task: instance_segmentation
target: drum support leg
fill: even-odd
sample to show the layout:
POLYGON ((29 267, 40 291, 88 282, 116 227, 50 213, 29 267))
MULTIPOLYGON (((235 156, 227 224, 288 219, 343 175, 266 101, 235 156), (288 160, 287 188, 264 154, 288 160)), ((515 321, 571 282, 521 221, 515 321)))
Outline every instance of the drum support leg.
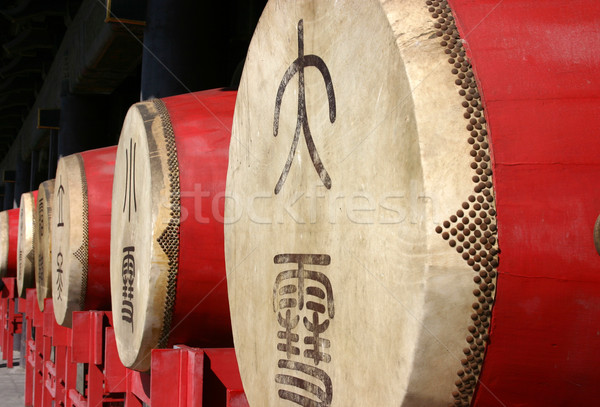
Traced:
POLYGON ((178 346, 173 349, 161 349, 152 351, 152 373, 151 377, 152 407, 193 407, 214 406, 219 407, 248 406, 242 385, 234 349, 230 348, 218 349, 201 349, 184 346, 178 346), (172 385, 174 379, 178 386, 172 385), (174 405, 174 399, 179 401, 174 405))

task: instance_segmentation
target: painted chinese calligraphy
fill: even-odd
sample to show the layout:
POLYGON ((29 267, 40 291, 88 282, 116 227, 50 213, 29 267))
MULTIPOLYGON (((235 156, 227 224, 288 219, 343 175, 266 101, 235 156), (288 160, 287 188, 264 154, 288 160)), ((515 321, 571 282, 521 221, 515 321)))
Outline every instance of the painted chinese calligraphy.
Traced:
POLYGON ((332 382, 325 370, 317 367, 320 362, 331 363, 331 356, 325 351, 331 347, 331 341, 321 336, 329 327, 335 314, 333 292, 329 278, 322 272, 306 269, 305 265, 328 266, 332 260, 328 254, 280 254, 274 257, 274 264, 295 264, 294 268, 280 272, 276 278, 273 290, 273 309, 277 314, 278 323, 283 330, 277 332, 278 339, 283 341, 277 344, 277 350, 285 353, 285 359, 278 360, 278 367, 284 373, 276 375, 275 382, 285 387, 278 391, 279 397, 305 407, 312 406, 323 407, 330 406, 333 396, 332 382), (293 359, 300 358, 300 342, 299 328, 300 315, 305 308, 303 320, 305 331, 303 342, 307 346, 302 354, 304 358, 302 362, 293 359), (306 396, 306 392, 310 393, 320 401, 306 396), (310 376, 314 381, 309 381, 305 376, 310 376), (305 390, 299 392, 289 387, 305 390))
POLYGON ((130 145, 125 154, 126 162, 125 191, 123 205, 123 212, 124 214, 127 207, 128 213, 128 221, 131 221, 131 215, 132 197, 133 199, 133 204, 134 212, 137 212, 137 205, 135 185, 135 171, 136 149, 137 143, 133 144, 132 139, 130 139, 130 145))
POLYGON ((303 131, 308 150, 315 169, 324 185, 327 189, 331 189, 331 179, 322 162, 315 145, 309 126, 306 105, 304 68, 312 66, 318 68, 324 80, 329 103, 329 114, 330 122, 334 124, 336 117, 336 103, 333 85, 330 73, 324 61, 316 55, 304 55, 304 39, 303 20, 298 21, 298 57, 292 64, 285 73, 279 86, 276 98, 274 118, 274 136, 277 137, 279 129, 279 119, 282 100, 285 90, 290 80, 297 74, 299 78, 298 103, 298 115, 295 133, 290 152, 283 170, 275 188, 275 194, 278 194, 281 190, 290 170, 299 140, 300 131, 303 131))
POLYGON ((62 268, 63 262, 63 256, 61 252, 59 252, 57 256, 57 278, 56 282, 57 286, 56 290, 57 294, 57 300, 62 300, 61 296, 63 288, 63 283, 62 278, 63 272, 62 268))
MULTIPOLYGON (((57 265, 57 275, 56 279, 57 289, 56 288, 57 296, 57 300, 62 300, 61 296, 63 288, 63 272, 62 268, 63 262, 63 256, 60 247, 58 253, 56 257, 57 265)), ((63 201, 65 193, 64 188, 62 184, 62 176, 59 179, 59 188, 57 193, 58 199, 58 216, 57 227, 59 228, 64 227, 64 209, 63 201)))
POLYGON ((59 188, 57 193, 58 197, 58 218, 57 227, 63 227, 64 225, 63 201, 65 192, 64 188, 62 184, 62 177, 60 177, 60 181, 59 188))
POLYGON ((135 248, 132 246, 123 248, 122 273, 123 282, 122 305, 121 314, 122 312, 122 320, 131 324, 132 331, 133 333, 133 297, 135 274, 135 259, 133 255, 135 248))

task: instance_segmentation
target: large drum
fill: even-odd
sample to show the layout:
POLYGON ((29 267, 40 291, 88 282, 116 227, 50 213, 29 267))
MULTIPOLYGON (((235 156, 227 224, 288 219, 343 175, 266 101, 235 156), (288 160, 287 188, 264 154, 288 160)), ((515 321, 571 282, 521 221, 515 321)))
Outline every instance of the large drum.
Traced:
POLYGON ((20 200, 17 260, 17 286, 18 294, 21 298, 25 298, 27 288, 33 288, 35 285, 35 252, 34 243, 36 211, 36 207, 38 191, 23 193, 20 200))
POLYGON ((600 211, 600 189, 595 187, 600 171, 600 138, 589 133, 600 126, 600 39, 600 8, 594 0, 583 0, 564 8, 564 2, 515 0, 497 2, 401 0, 288 1, 269 1, 251 43, 237 99, 229 161, 225 225, 225 248, 234 341, 244 387, 250 405, 353 406, 522 406, 595 405, 600 361, 600 258, 594 249, 593 224, 600 211))
POLYGON ((51 274, 52 268, 52 261, 51 254, 52 242, 51 238, 52 220, 52 207, 54 188, 54 180, 49 180, 41 183, 38 190, 34 242, 35 281, 38 304, 40 310, 44 311, 44 298, 51 298, 52 288, 51 274))
POLYGON ((17 252, 19 228, 19 216, 20 210, 17 208, 0 212, 0 277, 16 277, 17 267, 17 252))
POLYGON ((110 310, 110 286, 109 267, 110 245, 110 212, 112 185, 117 147, 113 146, 74 154, 60 159, 57 168, 52 206, 53 210, 52 226, 52 294, 55 318, 60 325, 70 327, 72 323, 72 312, 84 310, 110 310))
POLYGON ((113 190, 111 256, 111 284, 113 321, 119 354, 125 366, 143 371, 150 368, 150 353, 152 349, 181 344, 204 347, 232 347, 231 328, 227 296, 223 242, 223 211, 228 152, 236 91, 211 90, 134 104, 126 116, 119 143, 113 190))

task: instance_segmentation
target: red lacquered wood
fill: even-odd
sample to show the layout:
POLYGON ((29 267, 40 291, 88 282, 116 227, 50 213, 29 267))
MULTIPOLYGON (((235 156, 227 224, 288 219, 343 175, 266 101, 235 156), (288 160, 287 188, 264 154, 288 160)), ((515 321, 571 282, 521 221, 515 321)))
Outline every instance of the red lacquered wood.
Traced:
POLYGON ((496 299, 493 311, 490 340, 473 406, 567 406, 597 405, 597 384, 600 380, 600 324, 600 258, 594 248, 593 227, 600 210, 600 190, 597 185, 600 168, 600 139, 595 133, 600 126, 600 9, 595 0, 560 1, 486 0, 475 2, 467 0, 450 0, 482 93, 491 140, 500 252, 496 299))
POLYGON ((168 109, 175 136, 180 174, 181 208, 179 271, 177 277, 177 291, 169 344, 185 343, 191 346, 232 346, 231 328, 225 271, 223 228, 224 198, 229 146, 236 92, 217 90, 201 92, 162 99, 168 109))
POLYGON ((110 310, 111 306, 110 291, 110 237, 112 189, 117 146, 105 147, 80 153, 83 160, 87 182, 88 204, 88 227, 89 231, 88 244, 88 276, 86 294, 85 310, 110 310))
POLYGON ((9 246, 7 268, 7 272, 5 277, 16 277, 17 261, 18 237, 19 211, 18 207, 7 211, 9 219, 9 246))

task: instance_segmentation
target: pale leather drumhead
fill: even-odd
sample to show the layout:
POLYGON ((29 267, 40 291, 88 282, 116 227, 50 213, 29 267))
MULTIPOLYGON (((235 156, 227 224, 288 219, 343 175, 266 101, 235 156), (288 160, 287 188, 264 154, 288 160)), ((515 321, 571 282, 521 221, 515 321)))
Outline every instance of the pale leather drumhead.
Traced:
POLYGON ((52 266, 51 252, 52 248, 51 233, 52 223, 52 208, 54 188, 54 180, 49 180, 40 184, 38 192, 36 216, 35 243, 35 281, 38 304, 40 310, 44 311, 44 298, 51 298, 52 288, 51 276, 52 266))
POLYGON ((35 281, 35 270, 34 265, 35 261, 34 250, 34 233, 36 212, 36 198, 32 192, 21 194, 19 218, 19 227, 17 253, 17 282, 18 294, 21 298, 25 296, 25 289, 34 287, 35 281))
POLYGON ((395 406, 435 406, 453 403, 457 370, 464 367, 467 328, 473 323, 474 270, 437 230, 473 193, 473 159, 467 137, 462 96, 425 0, 393 1, 271 1, 267 4, 250 46, 238 94, 232 134, 227 185, 225 244, 229 295, 235 346, 243 384, 250 405, 395 406))
POLYGON ((70 327, 72 323, 72 312, 82 310, 84 306, 87 283, 88 257, 88 213, 87 188, 83 160, 80 154, 74 154, 60 159, 58 163, 54 188, 52 206, 53 210, 52 225, 52 293, 54 312, 57 321, 60 325, 70 327))
POLYGON ((111 257, 110 268, 113 321, 119 356, 124 365, 139 370, 148 370, 150 366, 150 350, 157 347, 162 330, 167 299, 167 290, 169 274, 168 259, 161 246, 159 238, 170 218, 168 164, 166 139, 161 118, 156 106, 163 102, 157 100, 133 105, 129 110, 125 119, 117 151, 113 189, 113 198, 111 218, 111 257), (143 269, 143 278, 139 275, 143 269))
POLYGON ((8 211, 2 211, 0 214, 0 278, 5 277, 7 273, 8 263, 9 239, 10 234, 9 229, 9 218, 8 211))

